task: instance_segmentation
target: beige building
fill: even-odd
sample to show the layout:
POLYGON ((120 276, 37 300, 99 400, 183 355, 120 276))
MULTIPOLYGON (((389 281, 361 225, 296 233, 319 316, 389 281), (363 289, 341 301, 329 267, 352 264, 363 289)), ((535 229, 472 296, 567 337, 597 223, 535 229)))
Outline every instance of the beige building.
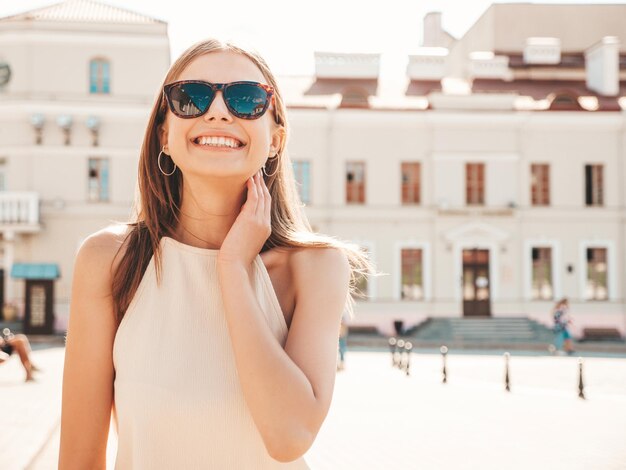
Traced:
POLYGON ((139 149, 152 102, 170 62, 169 41, 165 22, 88 0, 75 0, 0 19, 0 190, 0 232, 4 303, 15 303, 19 315, 23 315, 31 303, 32 324, 49 323, 50 313, 55 313, 57 330, 63 330, 67 324, 74 255, 84 237, 102 228, 112 220, 127 220, 134 195, 139 149))
POLYGON ((374 278, 364 288, 369 298, 359 304, 354 325, 376 325, 382 332, 393 333, 393 320, 403 320, 408 327, 432 317, 529 317, 550 326, 553 303, 564 295, 569 298, 577 336, 586 328, 613 328, 626 333, 625 273, 626 129, 626 5, 558 5, 498 4, 491 6, 463 37, 457 40, 441 29, 441 14, 431 12, 424 20, 424 46, 409 57, 404 80, 381 81, 377 54, 317 53, 316 76, 283 78, 293 129, 290 151, 301 178, 309 217, 319 230, 362 242, 386 276, 374 278))
MULTIPOLYGON (((441 29, 441 15, 432 12, 424 20, 424 45, 410 55, 404 76, 381 80, 379 54, 316 53, 315 77, 279 76, 279 84, 287 101, 292 128, 289 150, 308 218, 317 230, 361 243, 384 275, 361 285, 368 298, 357 303, 355 324, 374 325, 391 334, 393 321, 401 319, 410 327, 430 317, 527 316, 548 324, 555 299, 569 297, 577 335, 586 327, 612 327, 626 334, 626 216, 623 183, 626 177, 626 6, 499 4, 491 6, 469 31, 458 40, 441 29), (554 23, 555 16, 572 20, 554 23)), ((126 220, 134 193, 138 152, 150 104, 169 63, 169 47, 165 23, 87 0, 79 0, 0 20, 0 182, 3 186, 1 221, 5 300, 16 303, 23 314, 26 282, 8 272, 54 276, 56 328, 63 329, 67 323, 73 259, 80 240, 113 220, 126 220), (53 266, 29 266, 25 263, 47 263, 53 266)))

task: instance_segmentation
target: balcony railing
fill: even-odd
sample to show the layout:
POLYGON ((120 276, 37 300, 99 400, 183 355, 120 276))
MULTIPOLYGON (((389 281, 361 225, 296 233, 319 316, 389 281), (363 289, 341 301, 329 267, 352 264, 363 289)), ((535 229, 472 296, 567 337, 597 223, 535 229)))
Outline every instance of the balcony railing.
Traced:
POLYGON ((33 226, 38 227, 39 223, 39 195, 35 192, 9 191, 4 191, 0 193, 0 225, 25 226, 33 226))

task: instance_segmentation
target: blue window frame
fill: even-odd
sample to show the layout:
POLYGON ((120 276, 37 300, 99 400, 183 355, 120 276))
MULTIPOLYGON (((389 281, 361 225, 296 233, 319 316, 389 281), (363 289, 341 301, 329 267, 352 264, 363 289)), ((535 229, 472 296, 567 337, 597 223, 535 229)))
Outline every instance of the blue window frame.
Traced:
POLYGON ((293 167, 295 178, 298 184, 298 188, 300 197, 302 202, 306 204, 310 203, 310 162, 306 161, 293 161, 293 167))
POLYGON ((110 94, 110 63, 105 59, 92 59, 90 62, 90 87, 89 89, 91 94, 110 94))

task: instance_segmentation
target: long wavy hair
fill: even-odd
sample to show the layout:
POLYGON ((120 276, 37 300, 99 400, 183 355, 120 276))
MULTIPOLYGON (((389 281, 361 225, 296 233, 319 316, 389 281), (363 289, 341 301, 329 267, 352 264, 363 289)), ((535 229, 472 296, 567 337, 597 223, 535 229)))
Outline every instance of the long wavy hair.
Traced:
POLYGON ((122 319, 138 287, 151 259, 154 255, 158 285, 161 281, 162 259, 159 242, 163 236, 173 236, 179 220, 183 181, 180 169, 167 177, 159 170, 157 161, 160 150, 159 129, 164 122, 167 111, 166 102, 163 95, 163 86, 177 79, 185 68, 199 56, 218 51, 231 51, 244 55, 257 65, 267 81, 275 90, 275 105, 274 118, 275 124, 284 128, 285 136, 275 158, 266 161, 266 172, 272 176, 266 178, 266 184, 271 196, 271 234, 264 244, 261 252, 277 247, 337 247, 347 255, 351 268, 350 286, 344 310, 350 318, 354 317, 354 296, 362 298, 366 297, 357 285, 367 276, 378 275, 366 252, 356 244, 312 231, 303 209, 304 205, 299 198, 291 162, 285 150, 289 128, 286 118, 286 109, 276 80, 265 61, 257 52, 248 50, 228 42, 222 42, 216 39, 209 39, 197 43, 186 50, 171 66, 158 92, 149 118, 140 153, 137 188, 130 222, 119 222, 124 225, 124 253, 113 275, 112 293, 118 325, 122 319))

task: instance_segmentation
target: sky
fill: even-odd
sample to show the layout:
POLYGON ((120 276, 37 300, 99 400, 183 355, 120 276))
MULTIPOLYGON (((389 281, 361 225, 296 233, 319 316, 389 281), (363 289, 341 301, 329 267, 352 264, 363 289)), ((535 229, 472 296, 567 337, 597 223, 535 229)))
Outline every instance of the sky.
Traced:
MULTIPOLYGON (((112 5, 131 10, 166 21, 168 25, 172 59, 196 41, 210 37, 234 41, 257 51, 264 57, 276 75, 311 75, 314 71, 314 51, 381 53, 381 78, 387 73, 403 75, 408 57, 421 44, 423 16, 430 11, 441 11, 443 28, 455 37, 460 38, 494 1, 490 0, 389 0, 370 2, 359 0, 318 0, 307 2, 296 0, 230 0, 222 1, 174 0, 99 0, 112 5)), ((61 0, 0 0, 0 17, 57 3, 61 0)), ((624 0, 581 1, 575 0, 550 0, 525 3, 624 3, 624 0)))

